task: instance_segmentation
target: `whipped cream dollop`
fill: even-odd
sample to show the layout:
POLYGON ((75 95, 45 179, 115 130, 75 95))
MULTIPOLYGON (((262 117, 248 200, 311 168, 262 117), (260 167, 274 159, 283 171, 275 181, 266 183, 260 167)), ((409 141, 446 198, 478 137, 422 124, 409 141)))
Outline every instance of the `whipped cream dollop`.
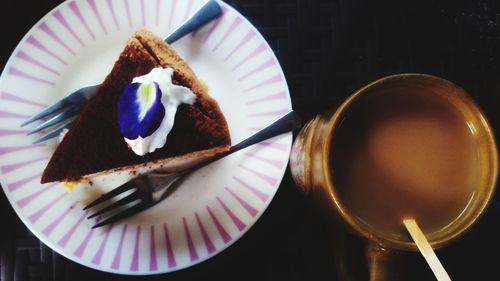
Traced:
POLYGON ((126 86, 118 102, 118 112, 117 117, 120 129, 125 141, 135 154, 142 156, 164 146, 168 136, 174 124, 175 116, 178 106, 183 103, 192 105, 196 100, 196 96, 189 88, 173 84, 172 79, 174 72, 173 68, 166 68, 158 67, 153 69, 148 74, 134 78, 132 82, 126 86))

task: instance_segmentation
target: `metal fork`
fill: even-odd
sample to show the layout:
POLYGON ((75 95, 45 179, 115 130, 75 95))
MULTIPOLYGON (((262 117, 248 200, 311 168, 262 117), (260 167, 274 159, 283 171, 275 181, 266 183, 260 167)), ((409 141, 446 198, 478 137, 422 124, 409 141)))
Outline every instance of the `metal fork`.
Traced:
MULTIPOLYGON (((60 125, 36 140, 34 143, 39 143, 58 136, 66 128, 68 128, 77 115, 83 110, 88 99, 95 94, 99 84, 82 87, 66 97, 51 105, 32 117, 21 125, 21 127, 46 117, 53 116, 29 131, 27 135, 33 134, 59 123, 60 125)), ((218 17, 222 14, 222 9, 215 0, 211 0, 198 9, 195 13, 163 40, 171 44, 184 36, 201 27, 212 20, 218 17)))
POLYGON ((154 171, 137 177, 114 189, 84 207, 84 211, 88 209, 105 202, 109 202, 114 198, 121 194, 130 190, 135 190, 128 195, 95 212, 88 217, 89 219, 99 215, 107 217, 93 226, 94 228, 109 224, 138 213, 157 204, 172 194, 185 179, 194 171, 235 152, 254 144, 270 138, 293 130, 297 128, 301 125, 301 119, 295 111, 290 112, 254 134, 233 146, 227 151, 211 157, 192 167, 182 171, 171 173, 162 173, 154 171), (129 206, 132 202, 136 202, 133 206, 129 206))

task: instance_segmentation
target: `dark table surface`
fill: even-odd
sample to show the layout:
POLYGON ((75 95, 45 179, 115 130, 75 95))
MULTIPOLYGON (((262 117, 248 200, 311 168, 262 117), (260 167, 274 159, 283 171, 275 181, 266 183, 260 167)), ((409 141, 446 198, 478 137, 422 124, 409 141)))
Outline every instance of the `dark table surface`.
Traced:
MULTIPOLYGON (((235 0, 227 1, 251 21, 268 41, 278 57, 287 78, 294 107, 306 120, 340 102, 356 89, 373 80, 391 74, 406 72, 418 72, 436 75, 452 81, 466 89, 486 112, 497 134, 500 130, 500 2, 496 0, 457 1, 343 0, 235 0)), ((287 170, 277 194, 261 218, 242 238, 218 255, 198 265, 172 273, 147 277, 122 276, 92 270, 64 258, 44 245, 26 229, 13 210, 2 191, 0 197, 2 228, 0 232, 0 280, 108 280, 337 280, 338 270, 331 243, 331 229, 313 206, 295 187, 287 170)), ((499 280, 500 252, 500 209, 495 200, 481 219, 461 240, 436 252, 453 280, 499 280)), ((0 17, 3 34, 0 61, 3 66, 24 34, 43 16, 62 1, 59 0, 39 0, 35 1, 4 1, 0 17)), ((405 266, 405 280, 433 280, 433 276, 422 257, 416 253, 406 253, 401 256, 405 266)), ((363 242, 351 236, 352 253, 361 252, 363 242)), ((355 273, 366 281, 366 268, 360 265, 355 273)))

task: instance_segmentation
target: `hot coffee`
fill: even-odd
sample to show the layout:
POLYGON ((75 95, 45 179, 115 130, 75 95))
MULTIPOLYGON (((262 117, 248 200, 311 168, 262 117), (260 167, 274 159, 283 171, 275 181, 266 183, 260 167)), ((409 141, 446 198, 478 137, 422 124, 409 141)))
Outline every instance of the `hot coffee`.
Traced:
POLYGON ((346 112, 333 138, 330 159, 332 177, 340 200, 361 223, 366 225, 373 231, 399 239, 411 240, 402 223, 403 218, 408 217, 414 218, 426 234, 442 229, 459 217, 473 196, 480 172, 479 155, 473 126, 469 126, 463 113, 444 96, 427 88, 392 87, 381 90, 375 89, 364 97, 353 102, 346 112))

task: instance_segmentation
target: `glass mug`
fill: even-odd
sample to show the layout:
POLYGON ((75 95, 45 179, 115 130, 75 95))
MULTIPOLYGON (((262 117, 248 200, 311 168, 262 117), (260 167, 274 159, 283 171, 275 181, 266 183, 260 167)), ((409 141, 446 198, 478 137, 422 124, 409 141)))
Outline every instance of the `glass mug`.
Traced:
MULTIPOLYGON (((424 74, 409 73, 389 76, 370 83, 347 98, 341 105, 315 117, 302 128, 293 144, 290 160, 291 173, 297 187, 322 208, 327 217, 342 224, 344 228, 363 238, 368 242, 366 252, 369 270, 370 280, 388 280, 397 276, 397 268, 388 268, 395 250, 417 251, 417 247, 408 235, 396 235, 376 229, 362 218, 348 201, 345 190, 340 189, 335 173, 336 154, 332 152, 334 141, 342 137, 342 126, 351 115, 360 114, 352 108, 375 97, 379 100, 389 99, 381 104, 389 107, 398 105, 390 101, 394 99, 406 99, 397 92, 409 93, 418 91, 423 92, 432 103, 436 100, 451 106, 459 112, 471 133, 476 157, 474 179, 471 183, 473 196, 471 196, 461 212, 442 227, 425 233, 432 247, 439 248, 457 239, 475 223, 490 203, 495 189, 498 172, 498 153, 492 129, 484 114, 462 88, 444 79, 424 74)), ((389 194, 395 198, 399 195, 389 194)))

